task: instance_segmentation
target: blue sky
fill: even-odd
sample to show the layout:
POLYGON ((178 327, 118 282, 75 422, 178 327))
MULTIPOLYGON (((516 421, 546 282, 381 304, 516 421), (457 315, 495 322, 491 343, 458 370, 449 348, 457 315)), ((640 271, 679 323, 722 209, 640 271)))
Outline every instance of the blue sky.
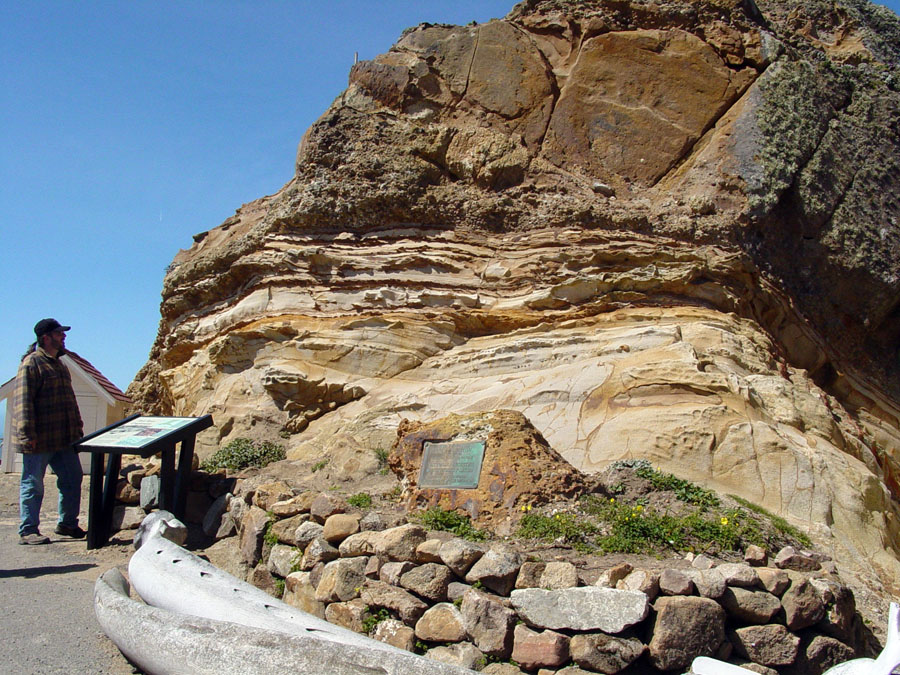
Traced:
MULTIPOLYGON (((365 60, 387 51, 404 29, 424 21, 462 24, 505 16, 514 0, 333 0, 324 2, 277 0, 43 1, 0 0, 0 267, 0 383, 13 376, 37 320, 50 316, 73 326, 67 343, 124 389, 145 361, 157 330, 163 272, 179 249, 191 246, 193 234, 216 227, 244 203, 278 190, 292 176, 296 147, 304 132, 345 87, 355 51, 365 60)), ((898 12, 900 0, 887 4, 898 12)))

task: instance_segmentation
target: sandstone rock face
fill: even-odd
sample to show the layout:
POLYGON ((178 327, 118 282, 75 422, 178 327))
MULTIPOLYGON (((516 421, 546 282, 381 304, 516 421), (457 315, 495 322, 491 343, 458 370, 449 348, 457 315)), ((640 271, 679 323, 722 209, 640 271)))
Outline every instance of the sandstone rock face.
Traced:
POLYGON ((179 415, 212 414, 217 425, 198 442, 201 454, 234 437, 289 438, 285 471, 327 458, 323 481, 378 473, 377 450, 392 447, 400 421, 423 425, 448 416, 511 410, 522 414, 556 454, 587 475, 621 458, 645 458, 669 472, 751 500, 805 528, 838 564, 900 590, 898 498, 900 494, 900 200, 900 95, 897 90, 900 22, 887 11, 861 3, 668 1, 577 2, 534 0, 517 5, 505 19, 478 26, 420 26, 407 31, 388 53, 353 67, 348 87, 305 135, 298 150, 296 174, 279 192, 251 203, 177 255, 164 280, 160 330, 148 361, 129 391, 142 411, 179 415))

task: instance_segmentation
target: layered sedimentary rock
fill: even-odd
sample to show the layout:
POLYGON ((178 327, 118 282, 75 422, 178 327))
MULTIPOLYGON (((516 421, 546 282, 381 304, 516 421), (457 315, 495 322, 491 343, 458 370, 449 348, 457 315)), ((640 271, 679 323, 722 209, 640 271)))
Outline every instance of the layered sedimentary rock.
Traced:
POLYGON ((424 423, 452 413, 519 410, 565 460, 588 474, 619 458, 644 457, 673 473, 752 500, 808 529, 842 561, 862 559, 895 590, 900 589, 898 510, 900 455, 900 128, 898 76, 900 21, 886 9, 857 0, 842 3, 636 0, 584 2, 522 2, 503 20, 465 27, 423 24, 404 33, 390 52, 352 68, 349 86, 302 138, 295 175, 278 193, 249 204, 177 255, 164 281, 161 328, 148 362, 129 391, 142 410, 181 415, 213 414, 217 430, 203 440, 206 449, 234 436, 284 437, 292 460, 326 456, 347 475, 373 464, 373 452, 391 446, 402 418, 424 423))

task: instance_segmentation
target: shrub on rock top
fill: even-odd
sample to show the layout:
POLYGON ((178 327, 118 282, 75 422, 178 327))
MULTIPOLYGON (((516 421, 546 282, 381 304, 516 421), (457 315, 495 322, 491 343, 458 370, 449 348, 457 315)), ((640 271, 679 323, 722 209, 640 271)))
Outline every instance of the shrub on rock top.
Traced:
POLYGON ((213 471, 223 468, 236 471, 241 469, 253 467, 261 468, 273 462, 285 459, 286 453, 283 446, 268 441, 254 442, 245 438, 236 438, 217 451, 202 464, 202 468, 207 471, 213 471))

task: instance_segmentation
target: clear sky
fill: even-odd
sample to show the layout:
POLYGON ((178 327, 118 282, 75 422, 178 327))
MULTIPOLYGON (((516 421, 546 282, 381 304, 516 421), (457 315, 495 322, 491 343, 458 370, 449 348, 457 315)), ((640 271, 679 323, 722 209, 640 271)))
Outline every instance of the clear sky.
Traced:
MULTIPOLYGON (((37 320, 48 316, 73 326, 67 343, 124 390, 145 361, 156 334, 164 270, 180 248, 190 248, 192 235, 217 226, 243 204, 277 190, 292 177, 297 144, 303 133, 346 86, 355 51, 362 61, 387 51, 404 29, 424 21, 462 24, 505 16, 515 0, 247 0, 90 0, 0 0, 0 343, 0 384, 13 376, 37 320)), ((898 12, 900 0, 886 3, 898 12)))

